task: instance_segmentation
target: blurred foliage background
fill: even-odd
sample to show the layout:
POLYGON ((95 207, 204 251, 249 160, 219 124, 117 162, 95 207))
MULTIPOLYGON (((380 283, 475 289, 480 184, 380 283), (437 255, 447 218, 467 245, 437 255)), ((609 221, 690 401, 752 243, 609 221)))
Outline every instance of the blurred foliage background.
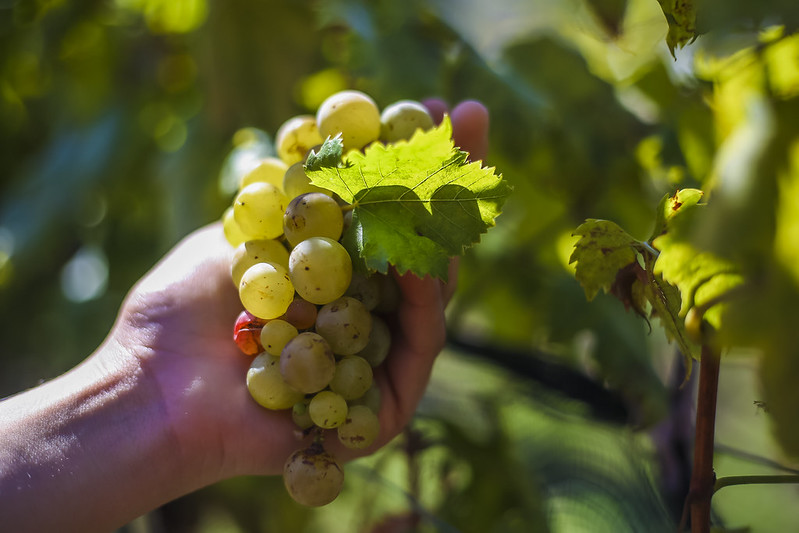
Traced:
MULTIPOLYGON (((745 252, 795 265, 769 283, 755 310, 771 346, 781 353, 761 375, 759 345, 726 356, 722 368, 717 435, 717 474, 798 472, 774 437, 772 414, 759 407, 766 391, 779 389, 794 400, 799 363, 793 331, 799 242, 797 161, 781 179, 753 179, 752 147, 778 137, 784 153, 795 154, 793 110, 799 90, 799 45, 791 35, 799 20, 799 7, 789 2, 703 2, 695 22, 698 40, 671 53, 666 43, 668 22, 656 0, 378 0, 104 0, 0 0, 0 398, 31 387, 76 365, 102 341, 126 292, 168 249, 191 230, 218 219, 232 194, 223 172, 238 130, 253 127, 270 137, 288 117, 313 111, 330 93, 347 87, 365 90, 382 106, 403 98, 479 99, 492 113, 488 164, 496 167, 516 188, 496 226, 462 262, 459 293, 449 309, 450 344, 439 360, 428 392, 410 429, 375 456, 348 465, 345 493, 329 506, 311 512, 290 502, 279 478, 238 478, 193 493, 127 525, 128 532, 382 532, 675 531, 690 475, 693 380, 684 386, 681 358, 654 322, 650 327, 607 294, 588 303, 569 266, 573 229, 586 218, 610 218, 642 240, 651 232, 658 199, 680 187, 714 188, 721 180, 720 165, 742 170, 738 190, 771 192, 726 197, 713 238, 728 249, 743 242, 745 252), (743 123, 751 141, 725 148, 724 143, 743 123)), ((730 530, 787 531, 799 523, 798 489, 785 486, 728 488, 714 497, 715 523, 730 530)), ((784 445, 797 429, 783 431, 798 402, 775 425, 784 445)))

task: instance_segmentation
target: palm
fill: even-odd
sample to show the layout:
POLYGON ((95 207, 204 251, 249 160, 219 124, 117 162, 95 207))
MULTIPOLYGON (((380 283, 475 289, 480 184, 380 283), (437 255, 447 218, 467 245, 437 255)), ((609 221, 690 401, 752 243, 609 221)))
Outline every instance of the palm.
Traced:
POLYGON ((287 414, 266 411, 252 401, 246 387, 245 376, 251 359, 239 352, 232 340, 232 327, 241 307, 229 274, 230 250, 219 225, 215 224, 198 231, 186 239, 135 288, 123 309, 122 317, 149 336, 145 344, 149 349, 138 356, 148 375, 154 376, 170 423, 181 438, 182 449, 188 452, 209 453, 212 458, 235 458, 237 464, 229 465, 223 462, 208 467, 235 471, 273 473, 279 471, 285 458, 295 446, 291 422, 287 414), (218 448, 209 451, 209 445, 218 448))

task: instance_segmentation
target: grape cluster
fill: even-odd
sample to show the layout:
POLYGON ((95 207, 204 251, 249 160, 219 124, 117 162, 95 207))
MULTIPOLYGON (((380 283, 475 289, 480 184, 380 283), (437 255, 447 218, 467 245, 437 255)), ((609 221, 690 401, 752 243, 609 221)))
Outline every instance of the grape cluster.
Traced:
POLYGON ((240 178, 238 193, 222 217, 225 236, 235 250, 230 271, 244 309, 234 324, 234 340, 244 354, 254 356, 245 380, 254 401, 270 410, 289 410, 299 431, 314 434, 313 444, 290 455, 283 470, 287 491, 296 501, 309 506, 325 505, 337 497, 343 483, 343 470, 335 457, 324 448, 324 430, 334 430, 342 445, 359 450, 373 444, 379 432, 380 391, 373 382, 373 369, 381 364, 389 352, 392 337, 385 318, 398 302, 398 289, 390 275, 354 273, 350 254, 339 241, 351 220, 351 208, 329 191, 311 184, 303 166, 307 155, 321 145, 324 138, 340 136, 345 151, 360 150, 375 141, 390 143, 409 138, 416 130, 432 128, 432 117, 420 103, 404 100, 386 107, 382 113, 370 97, 358 91, 343 91, 328 97, 315 114, 290 118, 278 130, 275 139, 277 157, 265 158, 240 178))

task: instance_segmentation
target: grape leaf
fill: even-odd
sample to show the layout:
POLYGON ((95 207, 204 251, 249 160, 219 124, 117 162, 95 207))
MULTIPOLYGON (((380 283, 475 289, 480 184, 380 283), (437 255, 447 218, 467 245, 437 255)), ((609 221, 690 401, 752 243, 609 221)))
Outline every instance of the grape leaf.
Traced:
POLYGON ((699 250, 689 242, 667 236, 655 240, 655 246, 661 251, 654 266, 654 272, 678 288, 682 297, 680 315, 684 317, 689 308, 694 306, 705 308, 704 318, 717 329, 721 328, 721 308, 713 303, 722 300, 725 294, 743 283, 743 277, 731 262, 710 252, 699 250))
POLYGON ((443 279, 447 278, 449 257, 462 254, 467 247, 479 242, 481 234, 493 226, 511 189, 507 182, 490 167, 483 167, 481 162, 467 162, 468 153, 456 149, 451 137, 453 127, 446 116, 441 125, 428 131, 419 131, 409 140, 385 145, 376 141, 363 152, 352 151, 347 154, 343 165, 316 165, 305 170, 314 185, 333 191, 353 207, 353 221, 342 241, 354 257, 361 259, 367 269, 385 273, 392 264, 400 274, 410 271, 421 277, 427 274, 443 279))
MULTIPOLYGON (((687 371, 690 375, 692 359, 697 355, 696 347, 688 338, 683 320, 680 315, 681 295, 678 287, 670 283, 654 268, 659 253, 649 244, 636 240, 615 223, 604 220, 588 219, 573 232, 581 237, 575 245, 570 262, 576 262, 575 276, 584 288, 588 301, 592 300, 600 290, 611 292, 624 303, 625 307, 634 311, 648 321, 643 302, 648 302, 651 310, 649 316, 659 319, 669 339, 675 340, 684 356, 687 371), (643 262, 643 268, 639 262, 639 256, 643 262)), ((683 190, 672 196, 666 195, 658 206, 655 233, 667 235, 667 225, 677 212, 696 205, 701 196, 701 190, 683 190)))
POLYGON ((310 171, 319 170, 326 167, 335 167, 340 164, 343 151, 343 142, 340 134, 330 138, 329 136, 318 150, 312 150, 308 156, 304 165, 306 173, 310 171))
POLYGON ((611 289, 620 270, 636 260, 635 247, 640 243, 614 222, 605 220, 589 219, 579 226, 573 234, 581 237, 576 243, 569 262, 576 263, 575 276, 582 286, 586 294, 586 298, 591 301, 601 289, 607 292, 611 289))
POLYGON ((655 227, 652 234, 651 241, 665 233, 670 220, 676 215, 684 210, 697 205, 703 195, 703 191, 691 188, 678 190, 674 195, 665 194, 659 204, 656 211, 656 218, 655 227))
POLYGON ((680 311, 682 296, 679 288, 665 280, 661 275, 654 272, 653 256, 646 256, 646 270, 649 280, 645 289, 647 298, 652 308, 652 315, 659 318, 668 339, 676 342, 683 356, 685 368, 685 375, 684 382, 687 382, 691 375, 693 359, 699 359, 699 347, 691 341, 687 333, 684 320, 681 318, 680 311))
POLYGON ((680 46, 680 48, 696 39, 696 10, 694 6, 693 0, 658 0, 665 17, 668 23, 668 32, 666 37, 666 41, 673 58, 675 48, 680 46))
POLYGON ((715 329, 720 329, 723 306, 719 305, 731 291, 743 283, 743 278, 738 267, 730 260, 712 251, 704 249, 693 242, 697 228, 707 227, 710 214, 706 209, 705 204, 698 203, 702 191, 691 189, 680 191, 664 203, 659 216, 666 214, 667 220, 661 233, 651 241, 659 253, 653 268, 653 272, 678 289, 681 296, 680 316, 684 317, 691 307, 700 308, 705 318, 715 329), (670 213, 669 202, 679 204, 680 208, 670 213))

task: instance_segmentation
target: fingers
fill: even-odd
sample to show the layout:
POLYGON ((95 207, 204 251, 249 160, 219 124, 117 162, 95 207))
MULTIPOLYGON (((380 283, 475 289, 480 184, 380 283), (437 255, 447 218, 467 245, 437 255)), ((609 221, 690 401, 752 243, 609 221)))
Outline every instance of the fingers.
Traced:
POLYGON ((451 112, 451 117, 453 128, 453 137, 455 144, 465 151, 470 153, 470 160, 483 160, 487 153, 488 143, 489 114, 487 109, 482 103, 472 100, 467 100, 457 105, 451 112))
POLYGON ((384 402, 392 404, 386 411, 394 418, 387 422, 397 431, 410 419, 427 385, 435 359, 444 346, 445 338, 445 321, 442 288, 439 281, 428 276, 421 279, 412 274, 408 273, 402 276, 397 276, 397 281, 403 296, 397 315, 398 334, 392 347, 392 352, 386 360, 383 385, 384 402))
POLYGON ((438 98, 432 98, 422 101, 423 105, 427 108, 436 124, 440 123, 446 113, 450 114, 453 128, 453 139, 456 146, 470 154, 469 159, 473 161, 485 159, 488 147, 489 114, 487 108, 481 103, 475 100, 466 100, 456 105, 450 112, 446 102, 438 98))
POLYGON ((445 308, 453 296, 457 287, 458 271, 460 256, 452 256, 450 260, 448 268, 448 278, 446 282, 440 281, 441 286, 442 298, 445 308))
POLYGON ((447 103, 443 100, 438 98, 432 98, 421 101, 422 103, 429 111, 436 125, 440 124, 444 116, 449 110, 447 103))

